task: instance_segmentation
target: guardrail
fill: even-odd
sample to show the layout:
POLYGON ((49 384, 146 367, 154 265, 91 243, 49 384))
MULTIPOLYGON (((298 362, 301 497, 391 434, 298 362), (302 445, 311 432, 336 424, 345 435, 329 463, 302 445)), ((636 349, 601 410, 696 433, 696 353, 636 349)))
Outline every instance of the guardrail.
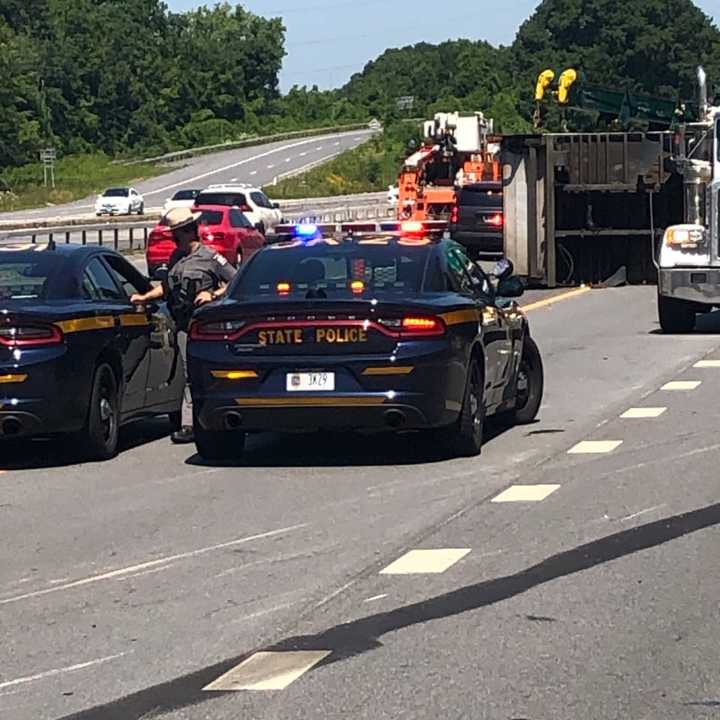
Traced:
MULTIPOLYGON (((148 218, 142 221, 128 221, 109 223, 88 222, 87 224, 60 224, 49 227, 14 228, 6 230, 0 229, 0 245, 12 243, 45 244, 51 241, 58 243, 78 242, 84 245, 88 244, 106 246, 121 252, 143 251, 146 247, 150 232, 157 222, 153 219, 148 218)), ((284 222, 291 223, 303 221, 321 223, 339 223, 357 221, 379 221, 392 219, 394 213, 387 203, 376 203, 324 208, 300 208, 285 215, 284 222)))
POLYGON ((295 138, 312 137, 338 133, 357 131, 366 129, 370 131, 380 131, 381 127, 377 121, 368 121, 368 122, 287 132, 264 136, 249 136, 236 140, 223 143, 180 150, 149 158, 127 161, 118 161, 118 164, 131 165, 152 162, 170 162, 187 158, 228 150, 267 144, 295 138))

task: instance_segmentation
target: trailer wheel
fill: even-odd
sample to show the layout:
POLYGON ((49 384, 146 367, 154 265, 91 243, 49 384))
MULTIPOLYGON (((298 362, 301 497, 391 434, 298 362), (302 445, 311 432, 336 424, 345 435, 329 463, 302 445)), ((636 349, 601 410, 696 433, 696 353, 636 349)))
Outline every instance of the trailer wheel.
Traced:
POLYGON ((673 334, 688 333, 694 330, 696 322, 696 314, 692 305, 684 301, 658 295, 658 313, 660 325, 664 333, 673 334))

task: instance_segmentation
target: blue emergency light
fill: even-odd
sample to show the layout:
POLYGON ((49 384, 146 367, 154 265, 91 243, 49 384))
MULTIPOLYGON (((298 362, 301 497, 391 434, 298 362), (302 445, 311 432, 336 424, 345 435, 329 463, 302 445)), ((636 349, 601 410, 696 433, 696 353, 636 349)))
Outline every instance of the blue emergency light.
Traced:
POLYGON ((316 224, 308 223, 300 223, 295 228, 295 235, 300 238, 308 239, 313 238, 318 235, 318 227, 316 224))

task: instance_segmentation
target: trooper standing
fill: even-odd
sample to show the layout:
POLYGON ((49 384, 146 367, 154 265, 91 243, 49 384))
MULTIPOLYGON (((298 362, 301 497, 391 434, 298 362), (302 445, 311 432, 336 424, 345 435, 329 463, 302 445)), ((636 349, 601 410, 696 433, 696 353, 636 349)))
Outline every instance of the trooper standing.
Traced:
MULTIPOLYGON (((236 273, 235 269, 224 256, 201 244, 197 223, 202 213, 192 211, 188 208, 173 208, 164 216, 164 223, 172 233, 173 239, 177 247, 170 258, 166 280, 146 293, 132 295, 131 302, 139 303, 166 298, 170 312, 174 319, 178 330, 178 344, 186 373, 187 368, 186 355, 187 333, 189 322, 195 308, 222 297, 236 273)), ((171 435, 173 443, 189 443, 194 440, 192 422, 192 403, 189 386, 186 381, 182 411, 182 426, 171 435)))

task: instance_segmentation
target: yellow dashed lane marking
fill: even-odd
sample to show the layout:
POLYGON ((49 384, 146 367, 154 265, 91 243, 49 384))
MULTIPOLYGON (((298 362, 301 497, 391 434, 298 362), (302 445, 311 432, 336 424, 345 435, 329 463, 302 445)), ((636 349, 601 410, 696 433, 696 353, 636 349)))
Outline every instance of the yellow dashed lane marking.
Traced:
POLYGON ((536 484, 534 485, 514 485, 493 498, 491 502, 495 503, 516 502, 538 502, 543 500, 560 488, 561 486, 557 484, 536 484))
POLYGON ((418 549, 409 551, 381 571, 380 574, 436 574, 445 572, 469 553, 471 549, 418 549))
POLYGON ((703 360, 696 363, 693 367, 698 368, 720 368, 720 360, 703 360))
POLYGON ((667 408, 665 407, 637 407, 629 409, 619 417, 626 419, 656 418, 666 412, 667 408))
POLYGON ((667 383, 661 387, 661 390, 670 391, 687 391, 695 389, 701 385, 701 381, 693 380, 687 381, 672 381, 667 383))
POLYGON ((610 453, 619 447, 623 441, 615 440, 607 440, 605 441, 581 441, 568 451, 568 454, 599 454, 610 453))
POLYGON ((592 288, 588 286, 582 286, 582 287, 575 289, 556 295, 555 296, 521 306, 521 309, 525 312, 538 309, 549 306, 562 301, 570 299, 589 292, 592 288))
POLYGON ((331 651, 322 650, 318 651, 288 651, 284 652, 266 651, 256 653, 202 689, 205 691, 283 690, 317 664, 330 655, 331 651))

